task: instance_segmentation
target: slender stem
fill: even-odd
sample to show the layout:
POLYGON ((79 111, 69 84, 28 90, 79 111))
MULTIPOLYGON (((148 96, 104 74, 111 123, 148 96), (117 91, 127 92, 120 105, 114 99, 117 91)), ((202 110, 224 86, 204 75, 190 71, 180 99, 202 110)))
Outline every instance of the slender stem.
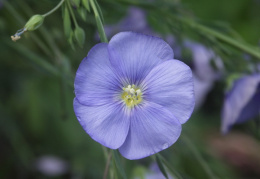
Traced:
POLYGON ((217 178, 213 173, 211 169, 210 169, 205 161, 199 152, 189 138, 185 136, 183 136, 183 140, 191 151, 192 151, 194 155, 197 159, 199 163, 200 163, 202 167, 205 171, 209 177, 211 179, 215 179, 217 178))
POLYGON ((105 169, 103 177, 103 179, 107 179, 108 171, 110 166, 112 154, 112 151, 110 151, 108 155, 108 156, 105 169))
POLYGON ((45 17, 51 14, 57 10, 64 2, 66 0, 61 0, 59 4, 57 5, 55 6, 57 7, 55 7, 51 10, 43 15, 45 17))
POLYGON ((68 7, 73 20, 75 27, 78 27, 78 24, 73 11, 71 5, 67 0, 66 2, 68 7))
POLYGON ((92 0, 90 0, 90 3, 95 15, 97 23, 98 28, 100 28, 98 32, 99 32, 99 35, 102 42, 108 42, 104 29, 103 25, 100 18, 99 14, 94 1, 92 0))

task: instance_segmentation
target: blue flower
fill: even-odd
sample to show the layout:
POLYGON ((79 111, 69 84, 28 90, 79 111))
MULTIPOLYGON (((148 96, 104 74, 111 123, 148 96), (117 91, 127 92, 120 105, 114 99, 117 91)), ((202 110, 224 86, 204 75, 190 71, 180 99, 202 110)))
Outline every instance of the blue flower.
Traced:
POLYGON ((104 43, 98 44, 91 49, 87 57, 83 59, 77 71, 74 84, 75 88, 74 110, 78 120, 87 133, 96 141, 109 148, 116 149, 126 158, 131 159, 138 159, 143 158, 158 152, 167 148, 176 142, 181 132, 181 125, 189 119, 194 107, 194 101, 192 73, 189 67, 182 62, 173 59, 173 52, 169 45, 159 38, 154 37, 132 32, 121 32, 113 37, 108 44, 104 43))
POLYGON ((222 125, 221 127, 222 133, 227 133, 231 127, 233 125, 237 123, 242 123, 256 116, 260 113, 260 73, 256 74, 244 76, 235 81, 232 88, 226 95, 222 111, 222 125))

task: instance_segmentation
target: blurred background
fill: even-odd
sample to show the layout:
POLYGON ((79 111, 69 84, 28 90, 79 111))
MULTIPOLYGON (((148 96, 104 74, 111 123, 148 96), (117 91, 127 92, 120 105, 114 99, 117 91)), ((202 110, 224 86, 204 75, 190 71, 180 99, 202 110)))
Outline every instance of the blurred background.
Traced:
MULTIPOLYGON (((25 33, 19 41, 12 42, 10 36, 23 27, 30 17, 35 14, 44 14, 58 4, 59 0, 44 0, 40 1, 28 0, 9 0, 0 4, 0 124, 0 178, 94 178, 102 178, 105 170, 106 161, 100 144, 95 142, 87 135, 78 122, 74 114, 72 102, 74 97, 73 84, 74 75, 81 61, 87 54, 91 47, 100 42, 97 32, 93 13, 86 12, 86 21, 74 5, 73 8, 79 24, 85 31, 85 43, 81 49, 77 44, 73 49, 64 34, 61 9, 46 18, 43 25, 35 31, 25 33)), ((225 179, 255 179, 260 178, 260 143, 255 134, 255 126, 252 120, 242 125, 234 126, 227 135, 222 135, 220 130, 221 120, 221 113, 227 81, 219 79, 198 90, 198 103, 191 118, 183 127, 183 133, 179 140, 172 146, 161 153, 165 156, 173 168, 185 178, 190 179, 218 178, 225 179)), ((207 23, 213 23, 233 29, 238 37, 254 46, 259 46, 260 34, 260 0, 181 0, 176 3, 184 7, 188 14, 207 23)), ((99 3, 104 16, 104 24, 108 38, 120 31, 132 30, 155 35, 164 38, 173 48, 177 58, 185 62, 194 68, 192 50, 184 51, 189 47, 178 49, 186 43, 206 44, 193 37, 192 32, 183 35, 183 42, 179 45, 176 35, 163 29, 164 25, 154 18, 153 15, 164 19, 165 16, 144 8, 114 1, 100 0, 99 3)), ((141 172, 150 173, 153 158, 149 157, 141 160, 131 161, 122 158, 124 167, 129 178, 138 178, 141 172)), ((234 66, 238 60, 234 58, 229 61, 234 66)))

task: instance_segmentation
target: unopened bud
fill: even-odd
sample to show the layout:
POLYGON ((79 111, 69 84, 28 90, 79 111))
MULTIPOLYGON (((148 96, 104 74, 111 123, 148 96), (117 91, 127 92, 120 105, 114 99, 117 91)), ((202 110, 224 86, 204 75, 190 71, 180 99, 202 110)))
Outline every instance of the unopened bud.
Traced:
POLYGON ((35 15, 31 17, 27 23, 26 23, 24 28, 28 31, 32 31, 37 29, 37 28, 41 26, 44 20, 44 16, 40 15, 35 15))
POLYGON ((75 37, 77 42, 80 47, 83 47, 85 40, 85 34, 84 30, 80 27, 76 27, 75 31, 74 32, 75 37))

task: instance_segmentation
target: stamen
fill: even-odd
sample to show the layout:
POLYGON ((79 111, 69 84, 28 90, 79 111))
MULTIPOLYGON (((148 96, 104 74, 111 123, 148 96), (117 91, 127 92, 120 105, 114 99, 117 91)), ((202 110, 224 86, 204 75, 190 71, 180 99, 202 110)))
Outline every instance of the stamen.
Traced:
POLYGON ((11 37, 11 38, 14 42, 20 39, 22 34, 28 30, 25 28, 24 28, 19 30, 12 36, 11 37))
POLYGON ((134 85, 128 85, 126 89, 124 86, 123 91, 125 92, 123 92, 121 97, 124 101, 127 107, 131 108, 138 104, 142 101, 142 96, 141 89, 140 89, 133 84, 134 85))

